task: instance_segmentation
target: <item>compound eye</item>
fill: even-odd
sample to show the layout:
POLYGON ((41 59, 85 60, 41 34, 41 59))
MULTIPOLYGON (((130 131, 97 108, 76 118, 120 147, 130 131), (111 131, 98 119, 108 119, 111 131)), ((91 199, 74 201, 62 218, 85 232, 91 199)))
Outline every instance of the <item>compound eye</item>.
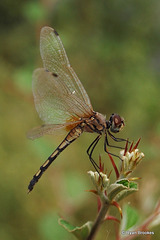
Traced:
POLYGON ((115 133, 116 133, 122 130, 125 124, 124 123, 124 119, 117 114, 113 114, 112 117, 111 127, 110 130, 115 133))

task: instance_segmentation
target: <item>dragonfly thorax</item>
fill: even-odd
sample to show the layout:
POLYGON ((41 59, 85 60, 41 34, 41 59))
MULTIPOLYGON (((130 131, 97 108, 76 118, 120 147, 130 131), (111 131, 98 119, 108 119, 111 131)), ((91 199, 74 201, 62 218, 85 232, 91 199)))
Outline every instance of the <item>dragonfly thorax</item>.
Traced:
POLYGON ((106 128, 107 127, 106 123, 106 119, 105 116, 100 113, 96 112, 94 112, 94 115, 89 118, 85 119, 84 120, 83 125, 83 129, 85 132, 89 132, 91 133, 96 132, 100 134, 102 134, 106 128))

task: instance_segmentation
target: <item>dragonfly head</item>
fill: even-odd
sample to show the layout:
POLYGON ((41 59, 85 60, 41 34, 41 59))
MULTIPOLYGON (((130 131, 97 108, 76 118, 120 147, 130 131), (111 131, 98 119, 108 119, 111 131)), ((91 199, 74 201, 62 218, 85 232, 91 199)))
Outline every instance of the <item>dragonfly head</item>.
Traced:
POLYGON ((125 124, 124 121, 124 119, 117 114, 115 113, 113 114, 112 114, 107 124, 108 125, 108 129, 112 130, 111 131, 111 132, 116 133, 122 130, 125 124))

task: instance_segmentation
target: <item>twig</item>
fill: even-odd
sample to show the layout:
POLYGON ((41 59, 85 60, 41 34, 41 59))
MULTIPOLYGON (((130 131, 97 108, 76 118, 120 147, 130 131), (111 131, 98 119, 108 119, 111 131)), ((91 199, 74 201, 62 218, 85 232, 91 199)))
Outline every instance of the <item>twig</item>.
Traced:
POLYGON ((93 226, 89 235, 87 239, 88 240, 93 240, 98 229, 100 225, 103 221, 105 217, 109 207, 110 206, 109 201, 105 201, 102 205, 101 210, 100 210, 98 215, 93 226))

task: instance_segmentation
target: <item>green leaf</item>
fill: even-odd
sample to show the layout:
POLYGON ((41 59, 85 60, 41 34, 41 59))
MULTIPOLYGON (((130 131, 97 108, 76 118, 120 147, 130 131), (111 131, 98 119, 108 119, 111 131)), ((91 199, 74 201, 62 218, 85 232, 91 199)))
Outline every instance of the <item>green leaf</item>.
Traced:
POLYGON ((134 189, 137 189, 138 191, 138 184, 135 182, 129 182, 129 188, 132 189, 130 188, 134 189))
POLYGON ((116 182, 119 184, 121 184, 127 187, 129 186, 129 182, 128 179, 123 179, 116 182))
POLYGON ((117 202, 121 200, 131 194, 137 191, 138 191, 138 184, 135 182, 131 182, 127 179, 120 179, 122 180, 118 180, 115 184, 111 184, 109 188, 108 189, 108 196, 110 200, 116 199, 114 200, 117 201, 117 202))
MULTIPOLYGON (((117 202, 118 202, 123 199, 130 195, 131 194, 138 191, 138 184, 135 182, 131 182, 128 180, 127 179, 128 183, 128 186, 122 193, 122 191, 118 194, 117 195, 115 199, 117 202)), ((125 185, 123 186, 127 185, 127 184, 123 179, 122 183, 125 185)), ((120 182, 122 181, 118 181, 118 183, 120 182)))
POLYGON ((89 222, 86 223, 80 227, 75 226, 71 224, 65 220, 63 219, 59 219, 58 222, 61 226, 63 226, 66 230, 74 235, 79 240, 86 240, 90 232, 91 228, 93 224, 93 223, 89 221, 89 222))
POLYGON ((128 205, 125 205, 123 209, 123 217, 121 227, 121 229, 125 231, 131 228, 137 224, 139 219, 140 219, 140 217, 137 211, 137 210, 132 207, 128 205))
POLYGON ((123 190, 125 191, 121 192, 116 196, 115 201, 119 202, 120 201, 128 196, 133 193, 137 192, 139 190, 135 189, 126 189, 128 190, 123 190))
POLYGON ((111 184, 109 187, 107 193, 108 191, 108 197, 111 201, 112 200, 121 192, 127 189, 127 187, 121 184, 114 183, 116 184, 111 184))
POLYGON ((129 182, 129 180, 127 179, 122 179, 120 180, 113 184, 112 183, 108 189, 108 196, 110 200, 112 200, 121 192, 125 190, 128 190, 129 182))

